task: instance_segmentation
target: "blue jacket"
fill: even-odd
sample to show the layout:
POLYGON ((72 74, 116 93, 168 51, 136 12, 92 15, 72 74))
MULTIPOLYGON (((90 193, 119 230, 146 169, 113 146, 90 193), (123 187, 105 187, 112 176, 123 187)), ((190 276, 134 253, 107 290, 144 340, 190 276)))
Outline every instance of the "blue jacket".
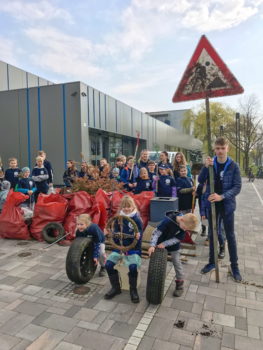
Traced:
POLYGON ((135 194, 138 194, 144 191, 153 191, 152 186, 152 180, 148 179, 141 179, 140 176, 137 180, 137 184, 134 191, 135 194))
POLYGON ((135 183, 138 176, 138 169, 136 165, 134 165, 133 172, 130 180, 130 177, 131 169, 130 169, 127 167, 123 168, 120 174, 120 182, 123 182, 124 184, 125 189, 128 189, 126 190, 131 191, 130 187, 128 185, 130 182, 131 184, 135 183))
POLYGON ((9 181, 11 184, 11 188, 15 188, 16 184, 17 185, 19 178, 20 177, 18 177, 21 171, 19 168, 10 168, 5 171, 5 180, 9 181))
MULTIPOLYGON (((17 192, 20 192, 27 195, 29 190, 35 192, 37 189, 35 185, 35 183, 32 178, 28 177, 30 178, 20 178, 16 189, 17 192)), ((34 201, 34 197, 32 194, 30 199, 29 197, 25 202, 27 204, 33 203, 34 201)))
POLYGON ((176 219, 177 216, 182 216, 182 214, 177 211, 170 211, 166 213, 165 217, 153 232, 150 244, 152 246, 156 246, 161 243, 163 243, 168 251, 175 251, 180 249, 180 243, 185 237, 185 232, 180 227, 176 219))
POLYGON ((47 169, 48 175, 49 176, 47 181, 48 185, 49 183, 53 183, 53 171, 51 163, 46 158, 44 161, 44 164, 43 164, 46 169, 47 169))
POLYGON ((176 180, 177 196, 178 194, 179 204, 179 210, 188 210, 192 208, 192 203, 193 197, 192 192, 186 193, 181 193, 181 191, 180 190, 193 187, 193 182, 191 178, 187 177, 178 177, 176 180))
MULTIPOLYGON (((236 201, 235 197, 240 193, 242 184, 241 180, 240 171, 238 165, 228 156, 226 165, 224 171, 222 184, 223 186, 223 201, 225 210, 225 214, 227 215, 235 211, 236 207, 236 201)), ((208 197, 210 194, 209 175, 209 171, 207 167, 203 167, 198 178, 198 182, 204 184, 207 180, 206 192, 204 193, 205 203, 205 208, 210 208, 210 202, 208 201, 208 197)), ((216 161, 217 157, 214 157, 214 176, 217 171, 216 161)))
POLYGON ((168 175, 161 175, 160 177, 159 175, 157 194, 158 197, 172 197, 173 195, 173 187, 177 187, 176 186, 174 178, 168 175))
POLYGON ((91 223, 85 230, 81 232, 78 229, 76 232, 76 238, 83 237, 88 237, 92 238, 93 246, 93 257, 95 258, 99 258, 100 252, 100 244, 105 242, 105 238, 104 234, 97 224, 91 223))
POLYGON ((40 168, 36 166, 36 167, 33 168, 32 174, 32 178, 35 183, 36 183, 37 190, 42 193, 47 194, 49 187, 47 182, 49 177, 47 169, 44 167, 40 168))

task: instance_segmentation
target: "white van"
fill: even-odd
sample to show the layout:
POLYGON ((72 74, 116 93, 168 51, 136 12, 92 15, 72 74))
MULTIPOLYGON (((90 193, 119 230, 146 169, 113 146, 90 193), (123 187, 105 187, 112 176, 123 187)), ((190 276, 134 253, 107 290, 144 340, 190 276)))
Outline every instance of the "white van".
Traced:
MULTIPOLYGON (((163 152, 159 151, 149 151, 149 159, 157 163, 160 161, 160 154, 163 152)), ((178 152, 168 152, 167 151, 169 159, 168 157, 170 163, 173 164, 173 161, 177 153, 178 152)))

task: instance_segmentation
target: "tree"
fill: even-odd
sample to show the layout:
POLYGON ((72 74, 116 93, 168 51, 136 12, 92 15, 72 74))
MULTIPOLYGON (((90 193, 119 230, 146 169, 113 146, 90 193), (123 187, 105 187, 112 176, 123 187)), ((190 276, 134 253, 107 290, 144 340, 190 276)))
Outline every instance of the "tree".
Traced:
MULTIPOLYGON (((246 173, 247 173, 249 166, 249 158, 252 151, 258 146, 262 143, 263 139, 262 122, 262 118, 260 115, 260 107, 258 99, 255 95, 251 95, 245 97, 241 99, 239 103, 240 117, 240 149, 244 154, 244 160, 243 167, 246 173)), ((226 134, 229 140, 235 147, 239 147, 238 140, 236 133, 236 121, 229 124, 227 129, 226 134)))
MULTIPOLYGON (((185 116, 182 122, 184 128, 188 133, 192 134, 203 142, 203 152, 208 153, 207 133, 206 124, 206 113, 205 104, 202 104, 198 111, 191 110, 185 113, 185 116)), ((229 124, 233 123, 234 119, 235 113, 230 107, 226 106, 221 103, 217 102, 211 102, 210 105, 211 129, 211 136, 212 140, 219 136, 220 136, 220 128, 222 125, 224 134, 227 129, 229 124)))

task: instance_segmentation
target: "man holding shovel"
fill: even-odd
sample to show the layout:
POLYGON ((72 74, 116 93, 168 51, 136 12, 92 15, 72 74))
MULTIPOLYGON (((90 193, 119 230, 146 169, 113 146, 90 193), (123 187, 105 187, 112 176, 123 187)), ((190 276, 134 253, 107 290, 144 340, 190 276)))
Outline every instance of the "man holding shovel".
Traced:
POLYGON ((240 171, 238 165, 229 157, 227 155, 229 147, 228 142, 223 136, 216 139, 214 147, 215 155, 214 159, 207 157, 205 164, 198 178, 199 183, 204 184, 207 180, 207 185, 205 194, 206 200, 206 206, 208 209, 209 233, 209 263, 202 268, 201 273, 205 274, 215 269, 214 248, 213 243, 212 232, 211 207, 210 203, 214 201, 216 208, 216 220, 217 224, 221 219, 224 225, 228 247, 231 265, 231 272, 235 281, 242 281, 238 265, 237 247, 234 229, 234 212, 236 208, 236 200, 235 198, 239 193, 241 189, 241 180, 240 171), (213 165, 214 173, 214 177, 215 193, 210 194, 209 175, 208 167, 213 165))

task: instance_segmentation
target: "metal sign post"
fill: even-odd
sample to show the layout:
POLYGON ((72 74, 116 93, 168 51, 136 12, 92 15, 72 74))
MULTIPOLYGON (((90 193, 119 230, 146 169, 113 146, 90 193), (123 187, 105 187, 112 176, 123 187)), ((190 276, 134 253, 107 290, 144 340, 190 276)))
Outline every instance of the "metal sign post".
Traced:
MULTIPOLYGON (((216 217, 216 213, 215 204, 213 201, 211 204, 211 214, 212 228, 211 226, 212 231, 212 235, 214 250, 214 257, 216 276, 216 282, 218 283, 220 282, 219 277, 218 253, 218 239, 217 232, 216 217)), ((207 96, 205 100, 206 108, 206 117, 207 129, 208 151, 209 155, 212 159, 213 153, 211 139, 211 135, 210 114, 210 110, 209 99, 207 96)), ((215 193, 214 188, 214 171, 213 166, 209 166, 209 174, 210 194, 211 194, 215 193)))

